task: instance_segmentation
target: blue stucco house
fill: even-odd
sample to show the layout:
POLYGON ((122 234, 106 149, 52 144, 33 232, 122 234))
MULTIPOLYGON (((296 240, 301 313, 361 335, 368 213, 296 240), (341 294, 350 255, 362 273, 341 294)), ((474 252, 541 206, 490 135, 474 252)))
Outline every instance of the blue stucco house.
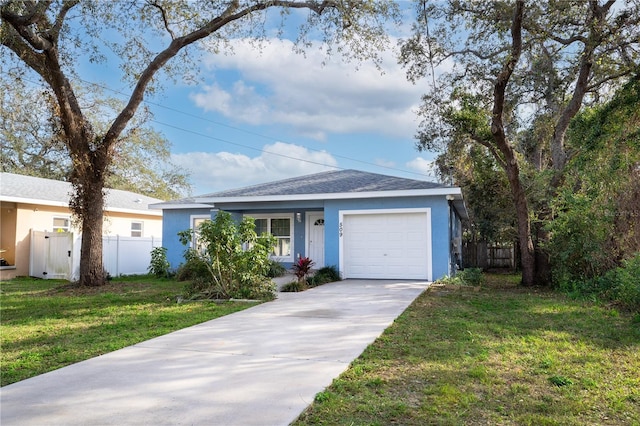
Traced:
POLYGON ((460 188, 435 183, 352 170, 339 170, 326 172, 156 204, 149 207, 163 210, 163 246, 167 248, 168 259, 174 269, 182 262, 185 247, 179 242, 177 232, 196 228, 201 221, 212 218, 221 210, 229 212, 238 219, 248 215, 255 219, 257 233, 264 231, 274 235, 278 241, 272 257, 289 267, 299 257, 310 257, 317 267, 335 265, 344 278, 434 280, 446 275, 451 275, 462 265, 461 252, 462 221, 468 218, 460 188))

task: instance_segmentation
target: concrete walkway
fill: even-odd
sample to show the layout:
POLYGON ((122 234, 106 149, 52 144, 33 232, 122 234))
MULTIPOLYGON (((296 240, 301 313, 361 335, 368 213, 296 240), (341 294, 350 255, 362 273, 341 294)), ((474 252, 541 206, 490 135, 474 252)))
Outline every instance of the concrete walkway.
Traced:
POLYGON ((59 425, 288 425, 313 401, 315 395, 330 384, 427 287, 428 283, 386 281, 347 280, 322 286, 300 293, 280 293, 277 300, 185 329, 4 387, 0 389, 0 422, 2 426, 59 425))

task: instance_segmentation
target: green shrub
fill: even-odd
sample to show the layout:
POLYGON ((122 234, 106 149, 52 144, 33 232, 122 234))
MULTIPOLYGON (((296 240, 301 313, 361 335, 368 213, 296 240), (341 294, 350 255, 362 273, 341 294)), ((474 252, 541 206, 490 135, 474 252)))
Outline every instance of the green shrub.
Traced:
POLYGON ((476 286, 480 286, 483 282, 482 269, 478 268, 466 268, 463 270, 458 272, 456 275, 458 277, 462 280, 464 284, 469 285, 476 286))
MULTIPOLYGON (((188 249, 185 253, 185 263, 179 272, 178 278, 192 280, 185 290, 188 297, 201 299, 220 298, 262 299, 269 300, 275 298, 276 286, 267 275, 271 265, 269 257, 276 242, 276 238, 268 234, 256 235, 254 219, 245 216, 240 223, 236 223, 229 212, 219 211, 214 220, 204 221, 198 228, 199 240, 202 250, 188 249)), ((185 230, 178 234, 182 243, 186 245, 190 242, 193 234, 192 230, 185 230)))
POLYGON ((150 264, 148 268, 149 273, 159 278, 169 276, 170 264, 167 259, 167 249, 164 247, 154 247, 151 252, 151 259, 150 264))
POLYGON ((449 285, 463 285, 464 283, 459 275, 451 276, 446 275, 435 281, 435 283, 449 285))
POLYGON ((292 281, 283 285, 280 289, 281 292, 300 292, 305 290, 309 288, 306 282, 297 280, 298 281, 292 281))
POLYGON ((286 274, 287 270, 283 264, 275 260, 270 259, 269 262, 267 274, 267 277, 273 278, 282 276, 286 274))
POLYGON ((192 249, 187 249, 184 254, 185 262, 179 266, 176 272, 176 281, 185 281, 192 280, 205 279, 209 276, 209 271, 205 262, 198 256, 196 251, 192 249))
POLYGON ((336 266, 326 266, 318 270, 308 281, 309 286, 314 287, 324 284, 332 282, 340 281, 341 279, 339 272, 336 266))
MULTIPOLYGON (((640 312, 640 251, 634 257, 623 262, 622 266, 610 272, 614 285, 611 289, 611 299, 619 303, 625 308, 634 311, 640 312)), ((607 272, 606 276, 610 275, 607 272)))
POLYGON ((455 276, 445 276, 437 280, 436 283, 443 284, 453 285, 476 286, 480 286, 484 279, 482 273, 482 269, 478 268, 464 268, 466 269, 457 272, 455 276))
POLYGON ((640 253, 636 253, 634 257, 623 262, 620 267, 610 270, 598 277, 586 280, 579 280, 569 281, 561 286, 561 289, 575 297, 585 298, 591 300, 600 300, 618 303, 623 308, 635 312, 640 312, 640 253))

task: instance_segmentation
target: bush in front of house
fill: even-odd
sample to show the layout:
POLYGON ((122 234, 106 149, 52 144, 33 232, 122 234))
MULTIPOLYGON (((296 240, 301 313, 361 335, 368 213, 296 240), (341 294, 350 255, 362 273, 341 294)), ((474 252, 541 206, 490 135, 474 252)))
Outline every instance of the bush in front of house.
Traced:
POLYGON ((474 286, 474 287, 482 285, 484 279, 482 273, 482 268, 466 268, 465 269, 457 272, 456 276, 460 278, 464 284, 474 286))
POLYGON ((296 280, 297 281, 292 281, 283 285, 280 289, 281 292, 300 292, 308 289, 309 287, 306 281, 302 281, 296 280))
POLYGON ((292 266, 292 270, 298 281, 302 283, 302 282, 306 283, 306 278, 310 273, 312 268, 315 263, 308 257, 300 257, 292 266))
MULTIPOLYGON (((230 298, 272 300, 275 296, 276 287, 268 275, 270 267, 270 255, 276 242, 275 237, 268 234, 256 235, 254 219, 246 216, 240 223, 236 223, 228 212, 219 211, 214 220, 204 221, 198 228, 198 245, 203 249, 188 248, 185 253, 185 262, 179 269, 177 278, 191 280, 185 289, 185 297, 192 299, 226 299, 230 298)), ((192 239, 193 230, 185 230, 178 234, 182 243, 187 246, 192 239)))
POLYGON ((270 259, 269 262, 268 270, 267 275, 268 277, 273 278, 279 277, 284 275, 288 272, 287 271, 286 267, 280 262, 276 260, 270 259))
POLYGON ((436 279, 436 283, 448 285, 452 285, 469 286, 477 287, 482 285, 484 279, 481 268, 466 268, 463 270, 458 271, 454 276, 445 276, 437 280, 436 279))
POLYGON ((298 292, 306 290, 309 288, 316 287, 320 285, 332 282, 340 281, 341 279, 338 269, 334 266, 326 266, 316 271, 313 275, 305 279, 293 281, 286 284, 279 290, 283 292, 298 292))
POLYGON ((336 266, 326 266, 318 270, 308 281, 309 287, 315 287, 324 284, 332 282, 340 281, 341 279, 339 272, 336 266))

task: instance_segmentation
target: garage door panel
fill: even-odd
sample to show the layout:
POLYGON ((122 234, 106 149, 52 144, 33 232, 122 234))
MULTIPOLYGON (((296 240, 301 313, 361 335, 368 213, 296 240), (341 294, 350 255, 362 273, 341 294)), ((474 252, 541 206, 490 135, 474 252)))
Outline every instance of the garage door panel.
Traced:
POLYGON ((391 279, 395 278, 424 279, 428 278, 428 264, 427 260, 428 252, 427 231, 429 226, 427 213, 353 214, 343 216, 344 231, 343 243, 344 257, 344 271, 346 278, 368 278, 391 279))

